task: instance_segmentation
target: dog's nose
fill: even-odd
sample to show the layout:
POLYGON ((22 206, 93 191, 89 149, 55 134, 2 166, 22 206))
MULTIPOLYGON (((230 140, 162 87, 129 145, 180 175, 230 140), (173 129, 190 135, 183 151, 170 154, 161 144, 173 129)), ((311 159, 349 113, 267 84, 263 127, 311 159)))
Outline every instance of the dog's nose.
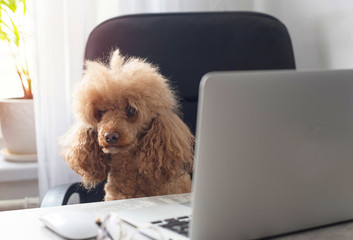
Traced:
POLYGON ((105 141, 110 144, 115 144, 118 140, 120 136, 121 135, 117 132, 106 132, 104 135, 105 141))

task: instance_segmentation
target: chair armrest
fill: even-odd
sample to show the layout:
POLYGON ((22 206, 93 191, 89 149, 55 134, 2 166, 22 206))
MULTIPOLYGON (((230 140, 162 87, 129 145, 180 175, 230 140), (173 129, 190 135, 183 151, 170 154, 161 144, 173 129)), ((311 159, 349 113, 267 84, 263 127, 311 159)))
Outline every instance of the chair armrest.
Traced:
POLYGON ((93 189, 88 190, 83 187, 82 183, 77 182, 75 183, 64 184, 52 187, 45 195, 41 204, 41 207, 49 207, 56 206, 67 205, 69 198, 75 193, 79 194, 80 203, 84 203, 93 202, 103 201, 104 197, 104 189, 105 181, 100 183, 93 189))
POLYGON ((75 189, 76 189, 79 183, 71 183, 67 184, 64 184, 52 187, 48 191, 45 195, 41 204, 41 207, 49 207, 56 206, 67 205, 67 203, 72 194, 76 193, 75 189))

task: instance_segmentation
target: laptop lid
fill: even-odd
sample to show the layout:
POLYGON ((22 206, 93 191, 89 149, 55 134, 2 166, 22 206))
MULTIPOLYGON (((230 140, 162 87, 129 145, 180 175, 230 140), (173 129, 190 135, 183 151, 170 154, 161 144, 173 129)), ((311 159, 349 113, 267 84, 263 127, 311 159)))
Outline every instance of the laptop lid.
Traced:
POLYGON ((338 70, 336 71, 318 71, 308 72, 286 71, 230 72, 216 72, 205 75, 200 85, 195 153, 196 161, 196 169, 193 182, 193 219, 191 225, 191 240, 218 239, 251 239, 281 234, 290 232, 353 219, 353 70, 338 70))

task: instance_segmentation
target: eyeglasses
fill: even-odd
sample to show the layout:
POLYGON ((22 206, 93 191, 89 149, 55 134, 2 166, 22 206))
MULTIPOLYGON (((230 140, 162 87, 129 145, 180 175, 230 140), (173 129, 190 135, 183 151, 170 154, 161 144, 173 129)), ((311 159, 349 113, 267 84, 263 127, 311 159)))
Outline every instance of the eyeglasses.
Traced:
POLYGON ((127 227, 124 224, 123 220, 115 213, 111 213, 104 217, 102 222, 99 218, 96 222, 99 227, 97 238, 97 240, 126 240, 130 239, 131 240, 140 239, 137 237, 143 235, 142 231, 147 229, 151 229, 160 240, 165 240, 167 239, 160 230, 155 226, 151 224, 141 225, 134 229, 131 233, 127 231, 127 227))

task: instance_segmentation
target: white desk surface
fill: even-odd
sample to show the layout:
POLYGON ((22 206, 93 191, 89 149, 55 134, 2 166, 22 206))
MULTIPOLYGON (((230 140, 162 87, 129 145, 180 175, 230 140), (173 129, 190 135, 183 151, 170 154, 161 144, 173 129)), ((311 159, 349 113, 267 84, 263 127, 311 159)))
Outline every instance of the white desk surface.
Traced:
MULTIPOLYGON (((118 211, 124 209, 130 209, 148 206, 154 206, 160 204, 183 202, 190 201, 190 194, 176 194, 178 195, 161 196, 146 198, 139 198, 127 200, 122 200, 105 202, 82 204, 70 205, 58 207, 39 208, 35 209, 8 211, 4 212, 0 212, 0 239, 9 239, 43 240, 45 239, 56 240, 63 239, 45 227, 38 219, 41 216, 52 213, 65 210, 86 210, 94 213, 97 218, 103 217, 109 213, 118 211)), ((353 222, 350 222, 333 226, 285 236, 275 239, 288 240, 299 240, 303 239, 307 240, 312 239, 333 239, 338 240, 349 239, 353 239, 353 222)))
POLYGON ((23 210, 19 210, 0 212, 0 239, 23 240, 61 240, 63 239, 45 227, 39 219, 39 217, 52 213, 67 210, 86 210, 94 213, 97 218, 102 218, 111 212, 115 212, 124 209, 130 209, 161 204, 184 202, 190 201, 190 194, 176 194, 178 195, 161 196, 146 198, 137 198, 133 199, 103 202, 71 205, 56 207, 39 208, 23 210))

